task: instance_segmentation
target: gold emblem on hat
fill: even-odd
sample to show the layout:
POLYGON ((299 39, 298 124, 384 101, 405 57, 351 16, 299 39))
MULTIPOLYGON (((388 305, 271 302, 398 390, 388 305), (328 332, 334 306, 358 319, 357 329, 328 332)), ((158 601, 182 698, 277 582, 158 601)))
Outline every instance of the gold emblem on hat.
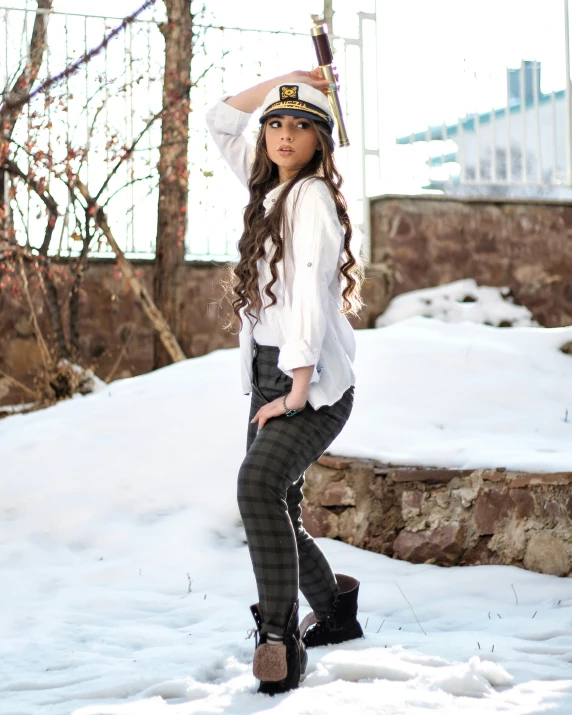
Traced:
POLYGON ((325 113, 309 107, 307 104, 298 100, 285 100, 273 103, 266 108, 262 116, 264 116, 272 111, 279 109, 292 109, 301 110, 318 116, 329 123, 330 119, 325 113))
POLYGON ((291 99, 298 100, 298 93, 299 87, 296 85, 284 85, 280 87, 280 100, 286 100, 291 99))

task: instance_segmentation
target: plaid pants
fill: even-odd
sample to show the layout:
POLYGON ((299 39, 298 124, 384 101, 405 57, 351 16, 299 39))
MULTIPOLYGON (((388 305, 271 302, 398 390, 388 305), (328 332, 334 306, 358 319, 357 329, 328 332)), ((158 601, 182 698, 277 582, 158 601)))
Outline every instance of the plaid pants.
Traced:
MULTIPOLYGON (((314 410, 308 402, 303 412, 289 418, 283 415, 269 419, 260 431, 256 422, 248 425, 246 455, 238 474, 238 502, 256 580, 263 621, 262 631, 283 635, 289 614, 300 589, 318 618, 324 618, 340 590, 329 562, 314 540, 304 529, 301 517, 302 490, 306 469, 319 458, 343 428, 352 411, 355 386, 350 386, 336 403, 314 410)), ((294 381, 277 367, 279 347, 254 344, 253 383, 249 421, 260 408, 291 390, 294 381)))

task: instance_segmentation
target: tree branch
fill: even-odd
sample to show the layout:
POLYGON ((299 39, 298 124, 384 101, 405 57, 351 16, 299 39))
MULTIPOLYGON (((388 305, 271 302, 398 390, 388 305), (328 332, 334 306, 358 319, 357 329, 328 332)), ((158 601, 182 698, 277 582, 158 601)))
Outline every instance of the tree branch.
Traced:
MULTIPOLYGON (((0 109, 0 116, 5 114, 15 109, 19 109, 37 95, 75 73, 81 66, 87 63, 104 49, 114 37, 130 24, 144 11, 155 4, 156 0, 146 0, 146 2, 137 10, 129 16, 124 19, 121 24, 107 35, 98 46, 83 54, 78 60, 67 67, 60 74, 48 78, 32 92, 28 92, 14 99, 6 99, 4 104, 0 109)), ((38 6, 41 3, 47 3, 51 8, 51 0, 38 0, 38 6)))
POLYGON ((39 182, 26 173, 11 159, 6 159, 0 168, 19 178, 26 184, 31 187, 44 204, 49 214, 49 219, 46 228, 44 240, 38 252, 43 255, 47 255, 47 251, 49 246, 58 215, 58 206, 55 200, 48 191, 43 188, 39 182))
POLYGON ((155 304, 148 292, 136 276, 132 266, 117 243, 108 224, 106 216, 103 210, 90 195, 87 188, 80 179, 76 177, 74 187, 78 189, 86 202, 88 210, 106 237, 117 258, 118 263, 131 288, 145 313, 158 333, 164 347, 174 362, 185 360, 186 357, 177 341, 164 317, 155 304))
MULTIPOLYGON (((29 58, 14 84, 3 105, 0 109, 0 116, 2 120, 2 132, 5 140, 11 136, 19 111, 25 102, 20 103, 16 100, 11 100, 9 96, 23 91, 25 96, 30 96, 29 91, 36 79, 41 65, 46 44, 45 39, 47 24, 47 17, 44 13, 38 12, 35 17, 32 35, 30 42, 29 58)), ((37 0, 38 10, 51 10, 53 0, 37 0)))

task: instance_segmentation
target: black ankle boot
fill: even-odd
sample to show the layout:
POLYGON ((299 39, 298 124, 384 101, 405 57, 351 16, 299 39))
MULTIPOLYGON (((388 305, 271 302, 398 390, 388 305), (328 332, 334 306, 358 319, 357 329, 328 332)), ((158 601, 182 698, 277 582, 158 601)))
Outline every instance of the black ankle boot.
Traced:
POLYGON ((260 685, 257 692, 270 695, 280 694, 298 687, 300 678, 306 669, 308 657, 300 633, 298 618, 298 600, 291 611, 283 638, 283 643, 276 645, 267 643, 266 633, 260 634, 262 623, 262 615, 258 603, 250 607, 257 627, 255 631, 256 645, 253 666, 253 672, 256 678, 260 680, 260 685))
POLYGON ((326 618, 322 621, 317 621, 315 616, 312 620, 310 613, 304 620, 302 631, 303 644, 308 648, 327 645, 336 644, 357 638, 363 637, 363 631, 356 617, 358 608, 357 602, 359 587, 359 581, 352 577, 341 574, 336 574, 336 579, 341 591, 336 598, 326 618))

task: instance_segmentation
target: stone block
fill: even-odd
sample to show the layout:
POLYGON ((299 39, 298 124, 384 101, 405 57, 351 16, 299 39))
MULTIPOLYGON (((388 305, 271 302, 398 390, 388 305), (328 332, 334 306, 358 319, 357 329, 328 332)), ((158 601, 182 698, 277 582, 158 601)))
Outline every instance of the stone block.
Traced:
POLYGON ((464 530, 460 524, 451 523, 442 525, 436 529, 432 530, 414 533, 403 531, 399 533, 393 544, 394 555, 401 559, 416 563, 423 563, 430 559, 435 559, 437 563, 452 564, 462 555, 464 547, 464 530))
POLYGON ((329 469, 316 462, 309 467, 305 473, 305 483, 303 489, 305 499, 310 503, 316 506, 320 504, 322 494, 329 484, 344 476, 342 472, 333 472, 329 469))
POLYGON ((402 495, 402 499, 401 510, 403 519, 407 521, 412 518, 420 515, 423 503, 423 492, 406 490, 402 495))
POLYGON ((325 507, 342 506, 355 506, 356 502, 354 493, 351 487, 342 478, 342 480, 330 483, 323 492, 321 500, 321 505, 325 507))
POLYGON ((489 543, 489 549, 497 553, 501 558, 502 564, 512 564, 519 563, 523 558, 527 541, 523 523, 512 519, 503 530, 493 535, 489 543))
POLYGON ((552 519, 557 521, 561 519, 565 516, 565 506, 555 501, 552 500, 545 503, 544 507, 545 511, 552 519))
POLYGON ((536 504, 535 499, 529 490, 522 488, 510 490, 509 494, 511 499, 515 505, 517 514, 522 519, 526 519, 534 514, 536 504))
POLYGON ((482 479, 488 481, 499 482, 505 480, 506 475, 504 471, 494 470, 482 470, 482 479))
POLYGON ((371 495, 371 488, 374 482, 374 475, 373 466, 366 464, 362 464, 358 461, 352 463, 351 470, 348 476, 351 475, 350 482, 356 496, 356 500, 358 503, 363 500, 369 500, 371 495))
POLYGON ((449 509, 451 503, 450 496, 445 489, 441 489, 435 488, 432 493, 432 497, 434 502, 440 509, 445 510, 449 509))
POLYGON ((456 497, 460 500, 462 508, 466 509, 470 508, 474 503, 478 493, 478 487, 464 487, 452 490, 451 491, 451 497, 456 497))
POLYGON ((349 508, 338 516, 338 534, 341 539, 352 544, 358 544, 362 543, 368 530, 369 523, 367 513, 359 509, 349 508))
POLYGON ((327 455, 323 454, 318 460, 318 463, 324 466, 328 467, 332 469, 341 470, 348 469, 352 464, 351 460, 344 458, 327 455))
POLYGON ((521 475, 513 479, 509 484, 510 488, 516 488, 528 486, 545 486, 550 485, 561 486, 572 485, 572 472, 561 472, 559 473, 551 473, 529 474, 521 475))
POLYGON ((476 530, 479 535, 490 535, 495 533, 500 526, 500 522, 509 515, 514 506, 513 502, 508 494, 494 489, 489 489, 480 491, 476 500, 474 511, 474 521, 476 530))
POLYGON ((478 539, 474 544, 464 551, 460 564, 463 565, 484 565, 495 561, 497 556, 487 547, 492 539, 489 535, 478 539))
POLYGON ((569 575, 572 565, 572 545, 566 543, 558 537, 552 534, 544 532, 535 532, 531 534, 528 542, 524 558, 524 565, 527 569, 538 572, 560 576, 565 576, 569 575))
POLYGON ((389 556, 393 556, 393 545, 395 538, 395 531, 386 531, 374 537, 365 537, 359 546, 365 549, 376 553, 380 553, 389 556))
POLYGON ((389 472, 391 477, 396 482, 423 482, 436 484, 449 482, 453 479, 460 476, 470 476, 473 470, 419 469, 402 469, 389 472))
POLYGON ((437 527, 440 523, 438 518, 433 521, 433 525, 431 525, 430 520, 425 515, 421 514, 421 515, 417 517, 413 517, 408 520, 405 525, 408 532, 413 533, 425 531, 432 528, 437 527))
POLYGON ((303 503, 302 506, 302 519, 305 530, 314 538, 319 538, 323 537, 334 538, 338 537, 338 517, 326 509, 314 507, 310 507, 303 503))

